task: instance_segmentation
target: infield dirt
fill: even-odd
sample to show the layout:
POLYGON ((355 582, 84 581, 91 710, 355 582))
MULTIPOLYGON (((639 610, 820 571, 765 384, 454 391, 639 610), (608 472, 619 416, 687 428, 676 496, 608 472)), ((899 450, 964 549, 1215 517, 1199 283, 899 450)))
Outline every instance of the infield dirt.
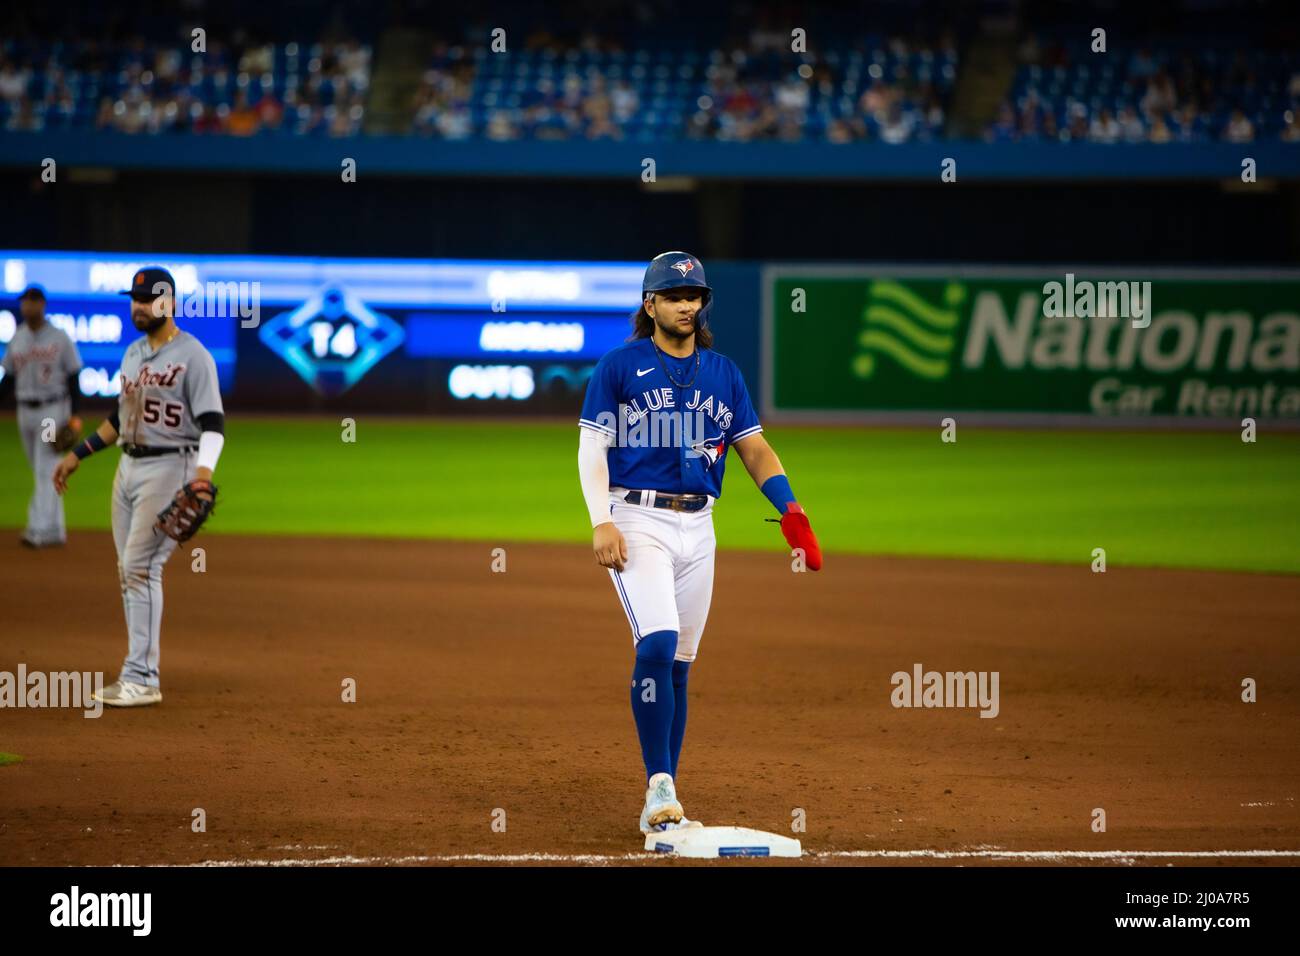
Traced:
MULTIPOLYGON (((0 865, 137 864, 501 855, 637 853, 643 777, 628 701, 632 638, 607 576, 584 548, 506 543, 506 572, 493 573, 492 543, 205 536, 191 543, 206 550, 206 572, 194 573, 187 545, 168 564, 162 654, 163 704, 85 719, 80 710, 0 710, 0 748, 24 758, 0 769, 0 865), (344 679, 356 680, 356 703, 342 701, 344 679), (204 810, 207 832, 192 832, 195 808, 204 810)), ((783 553, 719 552, 713 609, 690 680, 690 721, 677 783, 688 814, 707 823, 746 825, 788 834, 802 810, 805 850, 1300 850, 1300 577, 1186 571, 1062 566, 829 555, 822 573, 793 574, 783 553), (976 709, 895 709, 890 675, 920 663, 926 670, 999 672, 999 716, 983 720, 976 709), (1242 679, 1257 681, 1258 702, 1242 702, 1242 679), (1106 832, 1092 830, 1095 808, 1106 811, 1106 832)), ((67 548, 33 553, 9 544, 0 549, 7 599, 0 639, 0 671, 101 670, 113 681, 126 644, 110 536, 77 532, 67 548)))

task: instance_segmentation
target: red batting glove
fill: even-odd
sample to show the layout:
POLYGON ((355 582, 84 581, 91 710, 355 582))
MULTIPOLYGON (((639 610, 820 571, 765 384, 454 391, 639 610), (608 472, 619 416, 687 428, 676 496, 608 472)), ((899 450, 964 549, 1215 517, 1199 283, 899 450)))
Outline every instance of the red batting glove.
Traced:
POLYGON ((807 516, 800 505, 795 502, 788 502, 787 511, 780 520, 781 529, 791 549, 803 549, 807 566, 813 572, 822 568, 822 555, 820 547, 807 516))

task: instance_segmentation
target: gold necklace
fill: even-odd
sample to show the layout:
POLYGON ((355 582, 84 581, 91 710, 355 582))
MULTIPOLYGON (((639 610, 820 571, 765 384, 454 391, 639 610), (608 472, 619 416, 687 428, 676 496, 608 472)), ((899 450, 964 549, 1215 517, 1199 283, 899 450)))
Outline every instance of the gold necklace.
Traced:
POLYGON ((174 326, 173 331, 168 339, 158 345, 154 350, 155 353, 168 344, 179 334, 180 330, 178 326, 174 326))

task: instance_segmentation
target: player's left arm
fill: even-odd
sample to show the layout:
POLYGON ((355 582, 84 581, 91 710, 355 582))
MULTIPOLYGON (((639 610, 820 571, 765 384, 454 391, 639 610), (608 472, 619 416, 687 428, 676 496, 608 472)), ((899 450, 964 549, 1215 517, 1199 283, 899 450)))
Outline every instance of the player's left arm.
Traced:
POLYGON ((195 473, 196 479, 210 482, 225 441, 224 430, 224 413, 220 411, 212 411, 200 415, 197 420, 201 430, 195 473))
POLYGON ((760 430, 752 433, 734 442, 733 446, 753 481, 783 517, 793 510, 802 514, 802 508, 797 502, 782 464, 760 430))
MULTIPOLYGON (((733 445, 746 469, 757 486, 762 489, 767 481, 777 476, 784 476, 784 469, 778 457, 760 431, 739 440, 733 445)), ((783 506, 774 502, 779 511, 783 510, 783 506)))
POLYGON ((194 478, 184 483, 167 506, 157 515, 156 530, 182 543, 191 539, 202 527, 213 510, 218 490, 211 479, 224 444, 224 414, 214 360, 206 350, 201 350, 198 359, 192 362, 183 381, 183 394, 191 414, 200 429, 200 434, 194 478))
POLYGON ((815 571, 822 567, 822 555, 819 543, 811 528, 809 520, 801 505, 797 501, 780 460, 760 431, 755 431, 734 442, 733 446, 753 481, 781 515, 780 522, 782 531, 792 549, 801 549, 808 568, 815 571))
POLYGON ((726 433, 754 482, 780 514, 781 529, 792 550, 800 550, 808 568, 815 571, 822 567, 822 556, 820 546, 811 528, 808 517, 796 499, 781 462, 762 434, 762 428, 740 371, 733 363, 731 393, 733 414, 726 433))
POLYGON ((194 479, 211 484, 212 476, 224 446, 224 411, 215 363, 210 353, 203 349, 200 360, 188 371, 184 381, 185 396, 200 430, 200 437, 194 479))

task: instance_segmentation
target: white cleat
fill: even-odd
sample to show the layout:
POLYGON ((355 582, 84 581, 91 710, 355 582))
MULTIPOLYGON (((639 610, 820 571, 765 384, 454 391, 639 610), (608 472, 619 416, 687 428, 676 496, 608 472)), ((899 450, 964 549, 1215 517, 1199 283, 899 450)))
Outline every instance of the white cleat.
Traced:
POLYGON ((684 817, 679 821, 675 823, 662 823, 654 827, 649 827, 644 821, 644 815, 641 827, 642 834, 658 833, 699 828, 703 826, 702 822, 690 820, 684 817))
POLYGON ((136 683, 119 680, 92 694, 93 698, 109 706, 126 707, 144 706, 161 703, 162 697, 160 689, 136 683))
POLYGON ((660 832, 669 828, 678 829, 685 819, 683 810, 677 798, 672 777, 666 773, 658 773, 650 779, 640 820, 640 828, 642 833, 660 832))

